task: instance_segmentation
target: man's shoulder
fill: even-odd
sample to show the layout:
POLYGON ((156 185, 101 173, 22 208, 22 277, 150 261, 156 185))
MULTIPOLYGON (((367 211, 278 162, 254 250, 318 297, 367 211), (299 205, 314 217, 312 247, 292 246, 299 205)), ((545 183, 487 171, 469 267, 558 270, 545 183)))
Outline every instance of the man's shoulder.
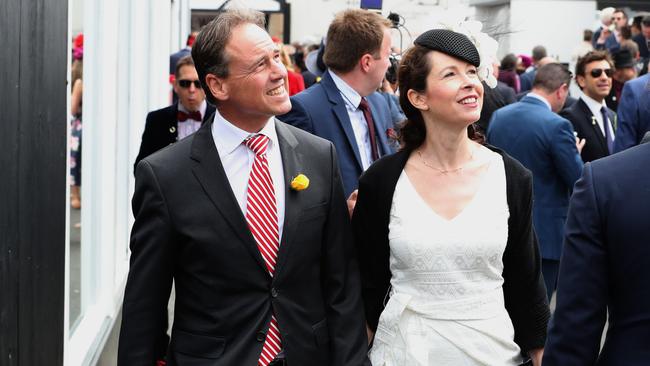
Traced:
POLYGON ((296 100, 304 104, 318 103, 316 105, 321 105, 323 101, 328 97, 321 82, 315 84, 310 87, 291 97, 292 101, 296 100))
POLYGON ((610 180, 615 181, 629 177, 634 177, 634 179, 641 179, 638 174, 643 171, 647 178, 650 178, 649 170, 639 168, 650 165, 650 143, 646 143, 638 145, 612 155, 590 162, 594 176, 601 180, 610 180))
POLYGON ((174 111, 177 110, 177 106, 173 103, 172 105, 152 111, 149 112, 147 117, 150 118, 158 120, 164 118, 169 119, 171 115, 172 119, 174 115, 174 111))
POLYGON ((276 128, 280 134, 285 134, 287 133, 294 137, 298 143, 307 145, 311 147, 315 147, 319 149, 329 149, 332 144, 331 142, 325 139, 305 131, 301 129, 284 122, 276 118, 276 128))
POLYGON ((185 162, 189 162, 191 148, 196 134, 193 134, 175 143, 169 145, 155 152, 143 159, 149 165, 156 171, 160 171, 177 170, 185 162))

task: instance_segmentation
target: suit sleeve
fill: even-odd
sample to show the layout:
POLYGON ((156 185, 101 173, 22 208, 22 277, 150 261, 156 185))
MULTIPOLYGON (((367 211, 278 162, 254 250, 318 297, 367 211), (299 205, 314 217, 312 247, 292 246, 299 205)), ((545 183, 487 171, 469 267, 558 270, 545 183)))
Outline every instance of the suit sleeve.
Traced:
POLYGON ((310 133, 314 134, 313 122, 311 116, 309 112, 298 98, 292 97, 291 100, 292 108, 287 114, 276 117, 281 121, 303 130, 310 133))
POLYGON ((614 152, 619 152, 638 144, 642 135, 638 130, 639 122, 639 105, 638 96, 635 95, 632 89, 632 85, 628 83, 623 87, 619 105, 617 109, 618 117, 618 125, 615 136, 614 147, 614 152))
POLYGON ((580 155, 577 150, 573 127, 570 122, 563 118, 561 123, 557 124, 553 132, 552 141, 553 146, 551 150, 553 162, 561 178, 569 189, 571 189, 580 176, 583 167, 583 163, 580 155))
POLYGON ((606 307, 608 283, 607 278, 607 256, 601 227, 603 220, 598 209, 591 164, 586 164, 582 178, 576 184, 574 193, 571 199, 566 228, 563 254, 560 265, 557 294, 557 305, 550 328, 548 342, 544 354, 543 365, 548 366, 595 365, 599 353, 601 336, 606 319, 606 307))
POLYGON ((362 285, 362 292, 366 321, 372 331, 376 331, 380 316, 384 308, 384 301, 390 287, 391 274, 389 264, 389 256, 390 256, 387 230, 385 225, 378 216, 380 209, 378 203, 378 199, 373 193, 374 191, 369 183, 368 171, 360 178, 357 203, 354 209, 352 221, 360 268, 362 285))
POLYGON ((146 120, 145 127, 143 132, 142 139, 139 151, 134 164, 134 174, 135 174, 138 163, 143 159, 155 151, 153 147, 154 136, 153 127, 154 119, 152 113, 148 113, 146 120))
POLYGON ((334 147, 330 143, 332 177, 331 194, 323 247, 323 257, 322 276, 324 296, 327 304, 327 312, 328 328, 330 336, 331 365, 351 366, 369 365, 367 358, 367 344, 362 305, 360 281, 358 267, 347 208, 334 147))
POLYGON ((163 351, 158 338, 165 332, 168 301, 171 287, 174 252, 170 218, 166 203, 152 168, 145 159, 138 166, 136 173, 136 186, 132 204, 135 217, 135 222, 132 230, 130 246, 131 251, 130 268, 125 291, 122 313, 122 321, 118 354, 118 366, 152 366, 163 351))
POLYGON ((508 185, 508 190, 518 192, 509 199, 510 214, 508 239, 504 257, 503 285, 505 305, 515 329, 515 341, 524 352, 543 347, 546 339, 546 331, 550 312, 546 295, 546 290, 541 273, 541 260, 537 240, 532 222, 532 208, 533 204, 532 189, 532 175, 526 170, 524 175, 512 173, 508 185))

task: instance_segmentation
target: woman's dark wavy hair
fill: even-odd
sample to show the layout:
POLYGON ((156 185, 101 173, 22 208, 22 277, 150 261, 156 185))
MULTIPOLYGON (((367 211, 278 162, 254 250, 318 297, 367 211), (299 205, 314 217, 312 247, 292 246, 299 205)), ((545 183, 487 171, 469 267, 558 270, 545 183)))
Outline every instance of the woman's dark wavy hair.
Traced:
MULTIPOLYGON (((427 77, 432 67, 428 54, 433 51, 423 46, 415 45, 407 50, 403 56, 398 69, 399 97, 400 106, 407 118, 401 125, 399 129, 399 140, 402 150, 412 151, 421 146, 425 139, 426 135, 426 130, 424 120, 421 111, 411 104, 408 98, 408 91, 412 89, 417 92, 424 93, 427 87, 426 83, 427 77)), ((480 143, 484 142, 483 136, 477 132, 472 124, 468 128, 468 134, 469 138, 480 143)))

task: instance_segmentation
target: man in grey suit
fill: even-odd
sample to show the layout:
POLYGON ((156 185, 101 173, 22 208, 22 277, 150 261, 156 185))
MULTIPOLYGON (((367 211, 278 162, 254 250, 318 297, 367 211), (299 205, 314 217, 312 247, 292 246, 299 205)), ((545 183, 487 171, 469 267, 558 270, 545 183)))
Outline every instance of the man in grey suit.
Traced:
POLYGON ((243 10, 229 10, 221 13, 201 31, 191 51, 205 94, 217 107, 214 118, 204 124, 197 133, 142 160, 137 167, 133 209, 136 218, 131 237, 131 265, 124 298, 118 365, 155 365, 155 338, 163 328, 160 314, 164 313, 173 279, 176 293, 173 329, 166 361, 168 365, 218 366, 235 365, 271 365, 358 366, 366 363, 367 342, 361 300, 360 281, 353 248, 349 220, 334 148, 331 143, 276 120, 274 116, 287 112, 291 107, 285 83, 286 73, 277 47, 263 28, 263 13, 243 10))

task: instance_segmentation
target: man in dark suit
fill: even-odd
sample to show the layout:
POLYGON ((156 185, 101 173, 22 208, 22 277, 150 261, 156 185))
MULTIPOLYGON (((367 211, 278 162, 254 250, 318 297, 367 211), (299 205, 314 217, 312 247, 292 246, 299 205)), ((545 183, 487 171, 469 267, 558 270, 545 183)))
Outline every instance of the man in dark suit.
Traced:
POLYGON ((572 124, 579 138, 585 140, 585 145, 581 152, 582 162, 587 162, 604 157, 613 152, 615 133, 615 124, 616 120, 615 113, 606 106, 605 99, 609 94, 612 86, 612 78, 614 70, 612 61, 606 51, 592 51, 577 60, 575 80, 583 93, 575 104, 563 110, 561 116, 569 120, 572 124))
POLYGON ((572 125, 565 119, 556 114, 562 107, 568 93, 568 85, 571 80, 571 74, 562 64, 550 63, 538 69, 532 91, 519 102, 509 105, 494 112, 487 133, 487 139, 489 143, 501 148, 533 172, 533 223, 539 239, 542 259, 542 271, 546 285, 549 301, 556 286, 557 273, 562 246, 563 228, 566 217, 571 189, 580 175, 583 164, 579 154, 585 140, 577 141, 572 125))
POLYGON ((197 131, 200 127, 214 112, 215 107, 205 101, 205 94, 201 87, 197 72, 191 56, 187 56, 178 62, 175 74, 174 89, 179 96, 179 101, 170 106, 151 112, 147 115, 145 127, 139 152, 134 165, 134 171, 139 161, 153 153, 197 131))
POLYGON ((641 32, 631 39, 638 45, 639 49, 639 55, 641 59, 643 66, 640 73, 642 75, 646 73, 648 69, 648 65, 650 60, 650 15, 649 15, 642 18, 641 25, 641 32))
POLYGON ((618 104, 620 100, 624 84, 629 81, 637 77, 636 64, 632 51, 622 46, 619 50, 612 54, 612 58, 614 63, 614 73, 612 79, 612 87, 609 95, 604 99, 608 107, 615 112, 618 110, 618 104))
POLYGON ((543 359, 543 366, 599 365, 604 366, 637 366, 648 365, 650 357, 650 288, 647 281, 650 277, 648 219, 650 215, 650 192, 647 187, 650 180, 650 144, 644 144, 585 165, 583 175, 575 186, 569 209, 563 253, 560 269, 556 311, 552 319, 543 359), (609 326, 604 344, 601 351, 601 338, 609 311, 609 326))
POLYGON ((394 130, 389 107, 385 99, 376 91, 380 86, 390 64, 389 58, 391 50, 390 22, 375 13, 360 9, 351 9, 338 14, 329 27, 324 55, 324 61, 328 68, 319 83, 291 98, 292 110, 278 119, 333 142, 338 153, 345 194, 349 195, 357 188, 359 175, 380 157, 395 152, 396 147, 389 137, 394 130))
POLYGON ((646 132, 650 130, 650 73, 638 78, 625 82, 619 103, 618 112, 618 123, 617 136, 614 147, 614 152, 618 152, 638 144, 646 132))
POLYGON ((163 327, 159 314, 165 309, 173 279, 176 293, 173 329, 166 360, 168 366, 183 365, 203 366, 270 365, 358 366, 367 363, 367 344, 360 293, 360 284, 349 220, 334 148, 331 143, 276 120, 273 116, 288 112, 291 107, 285 83, 286 69, 280 61, 279 50, 263 27, 263 13, 246 10, 228 10, 218 14, 198 35, 192 53, 202 85, 208 97, 218 107, 212 119, 193 135, 144 159, 138 164, 133 206, 135 218, 131 239, 131 265, 125 292, 118 358, 120 366, 154 365, 154 339, 163 327))

